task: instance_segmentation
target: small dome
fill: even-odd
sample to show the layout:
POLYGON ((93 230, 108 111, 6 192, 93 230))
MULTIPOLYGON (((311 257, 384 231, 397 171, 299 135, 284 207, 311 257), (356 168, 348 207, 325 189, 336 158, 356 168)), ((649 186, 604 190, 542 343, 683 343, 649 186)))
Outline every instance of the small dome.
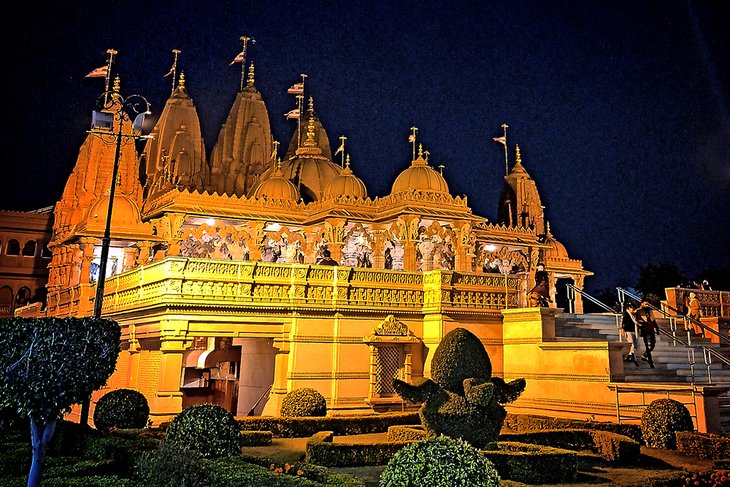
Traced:
POLYGON ((555 239, 550 230, 549 222, 547 226, 547 231, 544 242, 550 246, 548 249, 545 249, 545 257, 553 259, 569 259, 567 250, 564 245, 555 239))
POLYGON ((444 193, 449 194, 449 188, 443 176, 428 165, 428 161, 423 158, 422 152, 419 148, 419 153, 417 158, 413 160, 411 166, 402 172, 396 179, 393 184, 391 194, 416 190, 444 193))
POLYGON ((350 168, 349 155, 348 156, 346 165, 341 171, 339 175, 328 183, 324 190, 324 197, 328 197, 347 196, 359 198, 367 198, 367 190, 363 181, 353 174, 350 168))
POLYGON ((284 177, 280 165, 274 173, 257 187, 254 193, 254 197, 258 199, 264 197, 270 199, 274 199, 290 201, 297 201, 299 198, 299 193, 295 185, 288 179, 284 177))
MULTIPOLYGON (((122 194, 115 194, 112 213, 112 219, 111 226, 115 228, 137 225, 141 222, 140 213, 136 204, 126 196, 122 194)), ((104 195, 90 208, 88 221, 91 223, 105 225, 107 219, 109 203, 109 195, 104 195)))

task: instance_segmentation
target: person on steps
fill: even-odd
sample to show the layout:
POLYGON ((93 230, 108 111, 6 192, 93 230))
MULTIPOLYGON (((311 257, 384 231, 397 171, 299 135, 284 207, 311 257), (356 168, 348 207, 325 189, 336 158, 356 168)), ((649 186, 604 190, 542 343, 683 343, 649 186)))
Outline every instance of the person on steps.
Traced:
POLYGON ((622 321, 622 335, 625 336, 630 344, 630 349, 629 354, 624 357, 625 362, 632 362, 636 367, 640 367, 636 355, 639 346, 639 342, 637 330, 637 323, 634 316, 635 306, 633 303, 627 303, 624 310, 622 321))
POLYGON ((658 323, 653 319, 653 314, 648 301, 643 301, 634 315, 637 321, 639 332, 642 337, 644 342, 645 350, 641 358, 644 361, 648 361, 650 368, 655 368, 651 352, 654 350, 656 342, 656 334, 659 330, 658 323))

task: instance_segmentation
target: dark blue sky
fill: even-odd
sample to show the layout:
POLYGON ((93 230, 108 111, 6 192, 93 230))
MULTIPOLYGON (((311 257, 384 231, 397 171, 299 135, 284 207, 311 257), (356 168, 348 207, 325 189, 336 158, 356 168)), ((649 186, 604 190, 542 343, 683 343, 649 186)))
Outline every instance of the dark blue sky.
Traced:
POLYGON ((307 88, 336 148, 338 136, 346 134, 354 172, 366 182, 371 196, 386 195, 395 177, 410 164, 409 127, 415 125, 434 165, 441 164, 453 195, 467 195, 474 211, 494 221, 504 170, 503 150, 493 139, 507 122, 511 160, 519 143, 525 167, 537 183, 554 235, 597 276, 587 279, 588 289, 635 284, 640 264, 672 261, 691 278, 710 265, 730 267, 730 124, 727 105, 730 82, 729 2, 653 1, 647 2, 490 1, 454 2, 161 1, 51 2, 43 6, 27 1, 3 33, 3 75, 0 82, 4 128, 1 133, 6 176, 0 183, 0 208, 26 210, 56 203, 75 162, 97 96, 103 91, 103 80, 83 78, 91 70, 106 63, 106 48, 117 49, 123 93, 146 95, 158 116, 170 91, 169 78, 162 78, 171 65, 173 47, 182 51, 179 63, 200 115, 206 144, 209 152, 236 94, 241 65, 227 66, 240 49, 241 34, 256 38, 248 57, 256 64, 256 83, 269 108, 275 138, 288 143, 294 124, 282 116, 295 105, 285 90, 307 72, 307 88))

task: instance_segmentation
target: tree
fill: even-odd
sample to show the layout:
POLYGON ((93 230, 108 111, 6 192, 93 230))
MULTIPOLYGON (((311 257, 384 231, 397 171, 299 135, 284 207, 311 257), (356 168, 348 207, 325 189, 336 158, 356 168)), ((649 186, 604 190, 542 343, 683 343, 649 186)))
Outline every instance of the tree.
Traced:
POLYGON ((72 405, 78 403, 104 385, 114 370, 120 349, 121 330, 118 324, 110 320, 90 318, 13 318, 0 319, 0 386, 3 390, 4 400, 24 417, 30 418, 32 450, 33 454, 27 487, 38 487, 40 483, 46 448, 53 435, 58 419, 70 411, 72 405))
POLYGON ((666 262, 662 262, 656 265, 650 262, 647 265, 639 267, 639 278, 635 287, 640 293, 644 299, 651 302, 652 304, 657 305, 661 299, 665 297, 665 288, 673 287, 680 285, 686 281, 686 277, 682 275, 675 264, 666 262))

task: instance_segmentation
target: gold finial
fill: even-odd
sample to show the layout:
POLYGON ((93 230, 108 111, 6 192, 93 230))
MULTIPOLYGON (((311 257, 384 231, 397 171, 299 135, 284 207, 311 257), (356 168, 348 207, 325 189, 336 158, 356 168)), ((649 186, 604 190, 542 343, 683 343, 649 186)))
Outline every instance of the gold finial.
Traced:
POLYGON ((309 147, 316 146, 316 143, 314 139, 315 133, 315 129, 313 111, 313 102, 310 96, 309 105, 309 115, 307 125, 307 139, 304 144, 304 145, 309 147))
POLYGON ((176 86, 176 77, 177 65, 178 57, 181 51, 177 49, 172 49, 173 57, 174 55, 173 63, 169 72, 164 76, 172 75, 172 93, 174 93, 176 86))
POLYGON ((251 62, 248 72, 248 86, 253 86, 254 84, 254 64, 255 63, 251 62))
POLYGON ((348 170, 350 167, 350 155, 349 152, 346 156, 346 161, 345 166, 348 170))
POLYGON ((178 86, 179 89, 185 89, 185 77, 184 72, 181 72, 179 81, 178 86))
POLYGON ((445 166, 442 164, 441 163, 438 167, 440 171, 440 173, 443 177, 443 170, 445 166))
POLYGON ((121 87, 121 83, 119 75, 117 75, 114 80, 113 89, 113 95, 112 95, 114 99, 118 99, 120 96, 121 87))
POLYGON ((546 223, 546 235, 550 237, 552 237, 551 230, 550 222, 548 220, 546 223))
MULTIPOLYGON (((277 157, 277 171, 280 172, 282 171, 281 166, 281 156, 277 157)), ((277 143, 278 145, 278 142, 277 143)))
POLYGON ((419 143, 418 154, 419 159, 422 159, 423 157, 423 147, 421 143, 419 143))
POLYGON ((515 165, 521 165, 521 155, 519 145, 516 145, 516 160, 515 165))
POLYGON ((310 115, 310 117, 313 115, 314 111, 314 106, 313 97, 311 96, 309 97, 308 106, 308 111, 310 115))

